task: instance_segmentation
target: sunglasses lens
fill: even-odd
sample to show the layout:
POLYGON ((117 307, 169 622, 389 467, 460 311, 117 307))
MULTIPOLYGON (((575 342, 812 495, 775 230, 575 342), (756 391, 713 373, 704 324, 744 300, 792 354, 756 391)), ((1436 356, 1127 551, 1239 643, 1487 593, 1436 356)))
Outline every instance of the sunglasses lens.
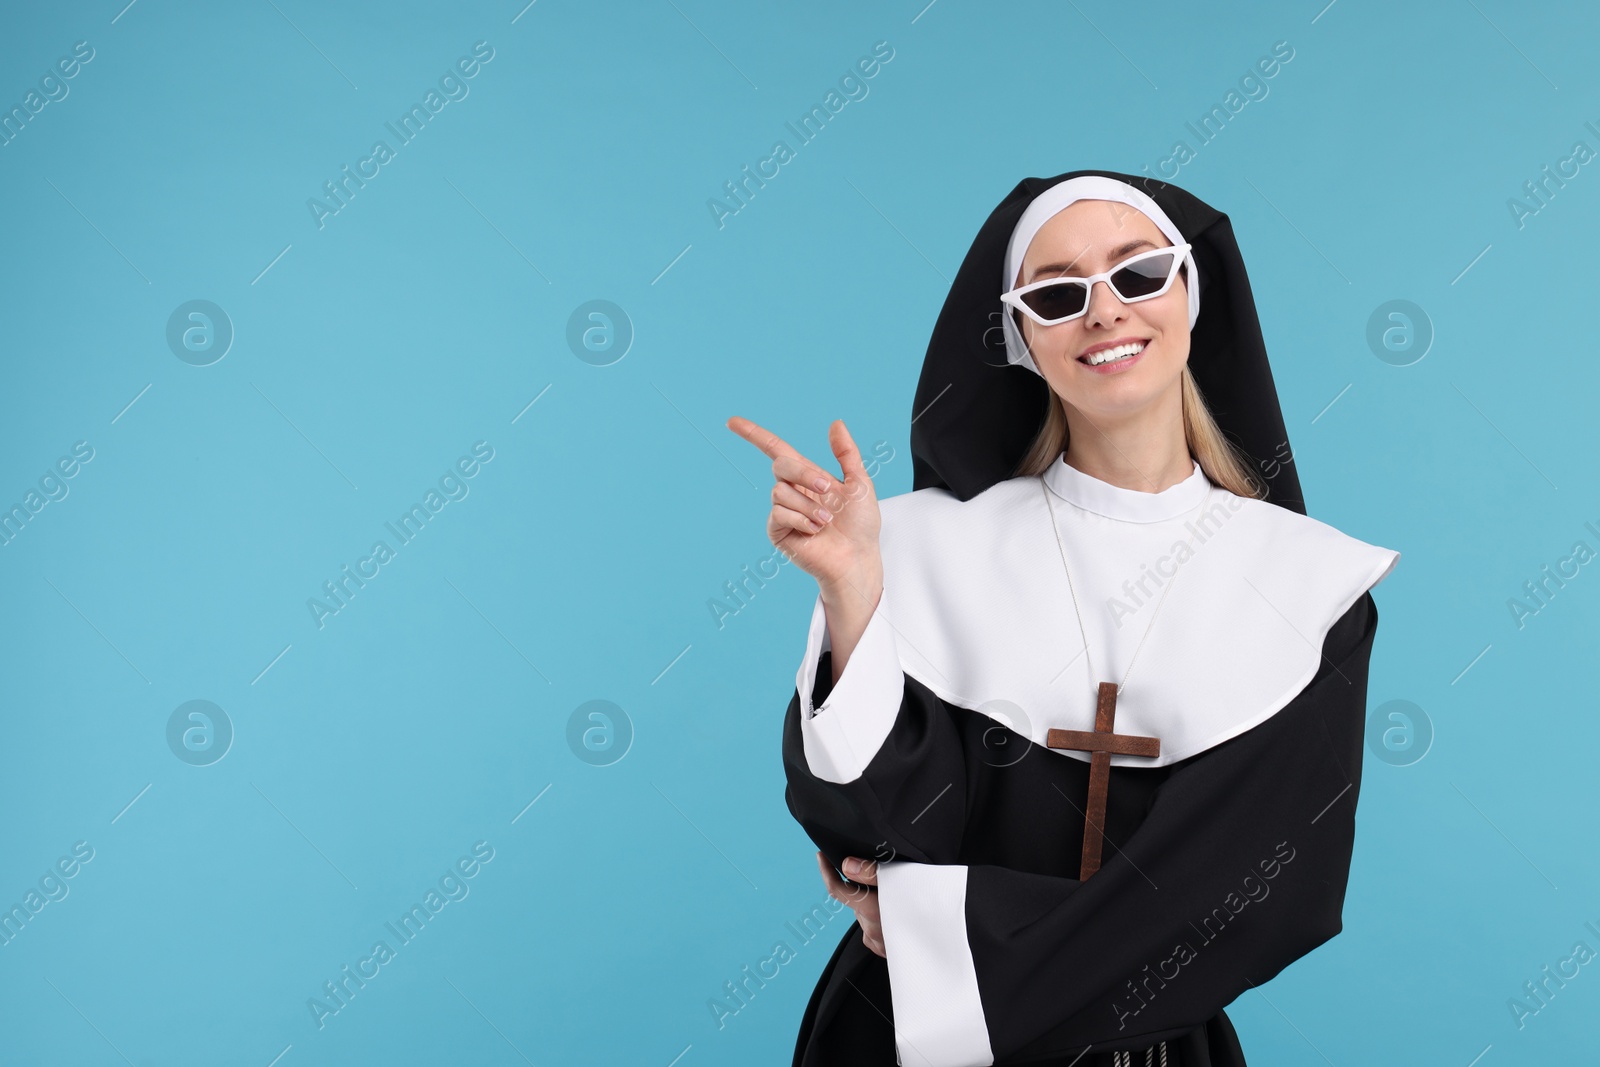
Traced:
POLYGON ((1172 272, 1177 258, 1174 252, 1151 256, 1115 272, 1112 276, 1111 281, 1120 295, 1125 299, 1147 296, 1160 290, 1172 272))
POLYGON ((1046 320, 1056 320, 1079 314, 1084 309, 1086 291, 1081 282, 1064 281, 1056 284, 1042 286, 1023 295, 1020 299, 1039 317, 1046 320))

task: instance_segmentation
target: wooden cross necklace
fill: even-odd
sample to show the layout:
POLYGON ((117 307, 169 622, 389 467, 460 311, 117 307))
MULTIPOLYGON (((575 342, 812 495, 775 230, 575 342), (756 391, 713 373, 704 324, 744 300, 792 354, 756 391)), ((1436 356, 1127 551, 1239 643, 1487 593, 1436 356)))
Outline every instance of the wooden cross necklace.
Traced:
MULTIPOLYGON (((1116 700, 1125 685, 1134 663, 1176 578, 1175 574, 1167 581, 1144 633, 1136 646, 1121 684, 1110 682, 1098 682, 1095 724, 1092 732, 1052 728, 1047 731, 1046 745, 1053 748, 1091 752, 1079 881, 1086 880, 1100 868, 1111 754, 1157 757, 1160 751, 1160 738, 1114 733, 1116 700)), ((1088 640, 1049 490, 1044 478, 1040 476, 1039 481, 1047 504, 1084 642, 1090 677, 1094 675, 1088 640)), ((1211 494, 1209 486, 1197 512, 1203 509, 1211 494)))

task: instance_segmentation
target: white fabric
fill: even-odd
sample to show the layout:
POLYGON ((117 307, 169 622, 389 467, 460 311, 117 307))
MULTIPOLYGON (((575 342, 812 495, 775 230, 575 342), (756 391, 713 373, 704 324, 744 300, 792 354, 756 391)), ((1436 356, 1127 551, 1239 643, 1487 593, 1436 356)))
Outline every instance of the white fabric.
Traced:
MULTIPOLYGON (((885 596, 827 702, 810 712, 817 655, 830 644, 819 596, 796 682, 802 703, 805 752, 813 774, 842 783, 861 775, 895 722, 907 674, 949 703, 987 715, 1044 747, 1049 728, 1093 731, 1097 682, 1121 681, 1162 591, 1151 569, 1173 574, 1169 591, 1117 704, 1115 731, 1160 738, 1159 757, 1110 756, 1113 766, 1164 766, 1204 751, 1264 721, 1301 691, 1320 667, 1322 643, 1334 621, 1393 568, 1400 553, 1358 540, 1320 521, 1213 486, 1196 463, 1190 477, 1158 494, 1125 489, 1091 477, 1058 460, 1046 474, 1091 645, 1092 675, 1038 478, 1005 480, 964 503, 944 489, 926 489, 881 500, 885 596), (1120 624, 1107 599, 1114 595, 1127 604, 1120 624)), ((1087 752, 1048 748, 1051 757, 1088 760, 1087 752)))
POLYGON ((844 784, 859 777, 895 724, 904 688, 904 676, 888 613, 890 593, 886 585, 878 605, 847 663, 847 668, 822 705, 813 710, 812 697, 817 656, 832 647, 819 594, 807 645, 807 660, 797 684, 802 698, 802 735, 804 751, 812 774, 825 781, 844 784))
POLYGON ((929 865, 897 861, 878 865, 879 906, 891 988, 892 1010, 899 1063, 905 1067, 981 1067, 994 1061, 966 932, 965 907, 967 865, 929 865))
MULTIPOLYGON (((1029 246, 1040 228, 1052 217, 1079 200, 1092 199, 1122 203, 1138 210, 1150 218, 1173 245, 1183 243, 1187 239, 1151 197, 1129 184, 1103 176, 1081 176, 1058 183, 1036 197, 1025 210, 1014 228, 1008 247, 1000 291, 1005 292, 1017 287, 1017 278, 1029 246)), ((1002 326, 1009 364, 1019 363, 1040 374, 1008 309, 1002 317, 1002 326)), ((1200 288, 1198 271, 1191 252, 1186 254, 1189 325, 1192 331, 1199 314, 1200 288)))

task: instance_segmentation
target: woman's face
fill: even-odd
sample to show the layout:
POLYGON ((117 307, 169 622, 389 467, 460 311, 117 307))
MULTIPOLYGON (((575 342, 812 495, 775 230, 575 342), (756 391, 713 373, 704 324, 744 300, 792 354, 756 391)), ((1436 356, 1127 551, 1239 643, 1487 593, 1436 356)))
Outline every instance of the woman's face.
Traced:
MULTIPOLYGON (((1177 388, 1190 350, 1186 281, 1181 273, 1162 296, 1124 305, 1103 281, 1094 283, 1085 315, 1057 325, 1041 326, 1019 312, 1012 313, 1043 377, 1066 404, 1090 416, 1114 420, 1134 413, 1177 388), (1128 342, 1144 345, 1138 355, 1093 367, 1083 361, 1092 351, 1128 342)), ((1055 277, 1085 277, 1105 270, 1135 254, 1172 244, 1147 215, 1127 205, 1101 200, 1079 200, 1049 219, 1033 238, 1024 258, 1017 286, 1055 277)))

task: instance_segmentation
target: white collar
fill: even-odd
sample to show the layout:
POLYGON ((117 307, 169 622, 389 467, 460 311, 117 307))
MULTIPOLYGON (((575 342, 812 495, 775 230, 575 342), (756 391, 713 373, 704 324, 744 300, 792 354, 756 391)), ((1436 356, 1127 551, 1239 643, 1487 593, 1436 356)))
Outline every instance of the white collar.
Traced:
POLYGON ((1195 510, 1212 485, 1196 461, 1189 477, 1161 491, 1152 493, 1120 487, 1083 472, 1065 462, 1062 456, 1042 475, 1047 485, 1060 498, 1085 510, 1116 519, 1139 523, 1149 523, 1175 518, 1195 510))
MULTIPOLYGON (((1112 766, 1165 766, 1206 750, 1264 721, 1295 697, 1320 669, 1324 637, 1346 610, 1394 567, 1400 553, 1356 539, 1315 519, 1211 485, 1201 471, 1157 494, 1120 488, 1057 462, 1044 480, 1072 506, 1057 509, 1057 525, 1080 582, 1087 633, 1081 633, 1038 478, 1009 478, 964 503, 944 489, 925 489, 880 500, 884 590, 877 610, 833 692, 814 715, 811 697, 819 653, 831 645, 820 595, 815 603, 805 657, 795 679, 805 716, 807 757, 843 782, 860 772, 895 723, 908 676, 948 703, 989 716, 1045 748, 1049 728, 1093 730, 1095 684, 1110 677, 1127 679, 1116 717, 1117 732, 1161 738, 1159 758, 1112 755, 1112 766), (1178 580, 1152 629, 1154 576, 1173 576, 1178 580), (1106 598, 1116 597, 1138 617, 1122 628, 1106 598), (1125 671, 1139 646, 1138 671, 1125 671), (1180 525, 1166 520, 1204 511, 1180 525)), ((1049 748, 1054 757, 1088 760, 1088 753, 1049 748)))

